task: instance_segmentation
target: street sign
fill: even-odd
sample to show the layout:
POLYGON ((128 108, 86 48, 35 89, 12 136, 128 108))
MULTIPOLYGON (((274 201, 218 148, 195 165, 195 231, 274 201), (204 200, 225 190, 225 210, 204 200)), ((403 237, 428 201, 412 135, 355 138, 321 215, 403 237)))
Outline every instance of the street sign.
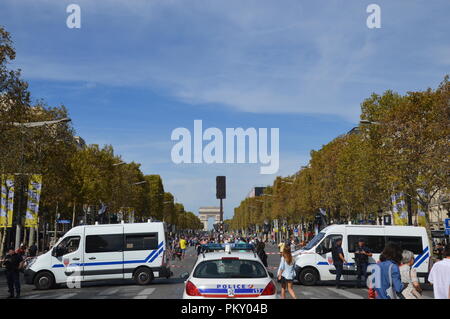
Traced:
POLYGON ((58 220, 57 223, 62 224, 70 224, 71 222, 71 220, 58 220))
POLYGON ((446 218, 445 221, 445 229, 450 229, 450 218, 446 218))

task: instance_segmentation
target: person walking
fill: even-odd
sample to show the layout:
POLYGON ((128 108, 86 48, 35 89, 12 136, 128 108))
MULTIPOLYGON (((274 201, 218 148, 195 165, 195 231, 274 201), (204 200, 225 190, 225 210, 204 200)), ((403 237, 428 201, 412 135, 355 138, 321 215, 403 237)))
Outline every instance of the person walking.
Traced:
POLYGON ((3 265, 6 269, 6 275, 8 287, 9 294, 9 298, 15 298, 13 297, 19 298, 21 290, 20 283, 20 270, 23 266, 23 257, 12 248, 10 248, 3 262, 3 265), (14 296, 14 290, 15 288, 16 296, 14 296))
POLYGON ((358 245, 355 251, 355 262, 357 270, 357 282, 356 284, 357 288, 361 288, 366 286, 367 270, 369 261, 369 257, 373 256, 372 255, 371 251, 365 244, 364 239, 360 238, 358 242, 358 245))
POLYGON ((29 248, 28 251, 28 256, 31 257, 36 257, 37 253, 37 245, 33 243, 29 248))
POLYGON ((402 250, 399 245, 392 243, 388 243, 385 247, 383 251, 380 256, 380 261, 378 264, 378 271, 380 271, 379 282, 375 285, 376 297, 378 299, 399 299, 399 295, 404 288, 402 283, 400 274, 399 265, 402 260, 402 250))
POLYGON ((335 243, 332 248, 332 255, 333 265, 335 266, 336 272, 336 288, 339 289, 341 288, 340 281, 342 275, 344 263, 348 263, 345 259, 344 254, 342 247, 342 238, 337 238, 339 239, 336 239, 335 243))
POLYGON ((295 268, 294 270, 295 263, 290 251, 290 249, 286 247, 283 252, 281 258, 277 276, 278 280, 281 284, 281 299, 286 299, 286 288, 293 299, 297 299, 296 295, 293 289, 293 282, 295 274, 295 268))
POLYGON ((279 251, 281 256, 283 253, 285 248, 285 244, 284 237, 283 239, 278 245, 279 251))
POLYGON ((450 244, 447 244, 444 251, 442 260, 435 263, 429 273, 428 280, 433 286, 434 296, 435 299, 450 299, 450 244))
POLYGON ((179 244, 181 251, 181 259, 184 259, 185 258, 185 254, 187 246, 187 242, 184 236, 181 236, 181 239, 179 240, 179 244))
POLYGON ((411 267, 414 263, 414 255, 411 251, 403 250, 402 255, 402 263, 399 268, 400 270, 401 280, 404 286, 402 294, 405 299, 422 299, 421 291, 422 292, 418 279, 416 269, 411 267))
POLYGON ((258 256, 261 260, 264 266, 267 267, 268 267, 267 259, 268 259, 267 255, 265 251, 265 246, 264 242, 261 241, 257 244, 256 248, 256 252, 258 256))

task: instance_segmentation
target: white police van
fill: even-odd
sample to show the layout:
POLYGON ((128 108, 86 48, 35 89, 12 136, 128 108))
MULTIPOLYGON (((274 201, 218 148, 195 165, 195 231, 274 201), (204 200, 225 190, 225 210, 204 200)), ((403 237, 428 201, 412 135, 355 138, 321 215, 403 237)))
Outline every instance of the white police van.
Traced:
POLYGON ((185 289, 183 295, 183 299, 198 299, 221 298, 244 299, 250 298, 265 299, 275 299, 277 294, 276 286, 272 280, 273 274, 267 271, 259 258, 252 250, 253 246, 248 244, 227 244, 223 245, 217 244, 203 246, 208 253, 200 254, 191 274, 186 273, 181 276, 185 279, 185 289))
POLYGON ((154 278, 171 276, 169 260, 166 253, 166 231, 165 224, 161 222, 150 222, 146 223, 94 225, 77 226, 68 231, 50 251, 29 261, 24 272, 26 283, 35 285, 37 289, 48 289, 58 284, 66 284, 76 282, 115 279, 134 279, 139 286, 149 284, 154 278))
POLYGON ((424 282, 429 272, 430 250, 426 229, 424 227, 402 226, 351 225, 332 225, 325 228, 314 237, 304 248, 293 253, 296 261, 296 276, 298 281, 304 285, 313 285, 320 281, 335 280, 336 271, 332 259, 331 252, 332 246, 338 238, 342 239, 342 247, 347 264, 344 265, 342 280, 356 280, 355 252, 359 239, 363 239, 367 247, 372 251, 372 255, 369 259, 369 264, 373 264, 377 262, 383 249, 388 242, 393 242, 399 244, 402 248, 413 252, 415 257, 414 263, 412 267, 416 268, 420 282, 424 282))

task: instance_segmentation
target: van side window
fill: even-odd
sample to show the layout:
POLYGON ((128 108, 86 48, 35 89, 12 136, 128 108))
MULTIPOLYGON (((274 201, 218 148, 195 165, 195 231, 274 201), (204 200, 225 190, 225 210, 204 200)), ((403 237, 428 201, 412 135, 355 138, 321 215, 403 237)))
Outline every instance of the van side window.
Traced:
POLYGON ((125 250, 127 251, 140 250, 152 250, 157 249, 158 245, 158 233, 143 233, 139 234, 126 234, 125 237, 125 250))
POLYGON ((72 236, 64 238, 59 245, 58 243, 57 249, 62 249, 60 250, 64 251, 64 255, 70 253, 77 251, 79 247, 80 240, 80 236, 72 236))
POLYGON ((371 252, 377 254, 382 252, 385 246, 385 240, 384 236, 378 236, 372 235, 374 236, 364 235, 349 235, 348 238, 348 250, 350 253, 354 253, 356 248, 358 244, 359 239, 363 239, 365 242, 365 246, 371 250, 371 252))
POLYGON ((330 234, 332 235, 328 235, 321 243, 318 247, 320 249, 317 251, 322 251, 320 252, 325 253, 330 252, 335 244, 335 241, 338 239, 342 239, 342 235, 338 234, 330 234))
POLYGON ((408 250, 414 253, 415 254, 421 254, 423 251, 422 239, 421 237, 399 236, 386 236, 386 242, 392 242, 397 244, 400 245, 403 250, 408 250))
POLYGON ((119 252, 123 251, 123 235, 119 235, 113 234, 115 235, 90 235, 86 236, 86 253, 92 253, 113 252, 119 252))

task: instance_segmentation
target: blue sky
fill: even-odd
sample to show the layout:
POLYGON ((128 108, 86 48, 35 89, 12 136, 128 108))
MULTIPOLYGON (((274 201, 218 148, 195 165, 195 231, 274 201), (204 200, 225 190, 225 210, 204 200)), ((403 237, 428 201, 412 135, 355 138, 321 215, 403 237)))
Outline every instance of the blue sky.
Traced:
POLYGON ((254 186, 270 184, 276 176, 292 174, 308 161, 310 152, 357 125, 361 102, 373 92, 381 93, 389 88, 402 93, 436 86, 450 70, 450 18, 450 2, 446 0, 421 1, 337 0, 310 1, 228 0, 199 1, 195 0, 70 0, 2 0, 0 7, 0 22, 12 35, 18 54, 13 67, 21 68, 35 99, 43 98, 51 105, 63 104, 68 107, 77 133, 89 143, 111 144, 124 159, 141 163, 144 173, 162 175, 165 186, 187 209, 197 213, 199 206, 215 205, 215 175, 226 175, 228 196, 225 202, 225 217, 231 217, 233 210, 254 186), (202 119, 204 127, 233 128, 237 127, 280 128, 280 169, 276 175, 259 175, 260 164, 192 164, 176 165, 171 162, 170 152, 174 142, 170 140, 171 131, 179 126, 193 130, 194 119, 202 119), (66 24, 66 8, 71 2, 81 6, 82 29, 67 29, 66 24), (382 29, 368 29, 366 8, 371 2, 381 6, 382 29))

